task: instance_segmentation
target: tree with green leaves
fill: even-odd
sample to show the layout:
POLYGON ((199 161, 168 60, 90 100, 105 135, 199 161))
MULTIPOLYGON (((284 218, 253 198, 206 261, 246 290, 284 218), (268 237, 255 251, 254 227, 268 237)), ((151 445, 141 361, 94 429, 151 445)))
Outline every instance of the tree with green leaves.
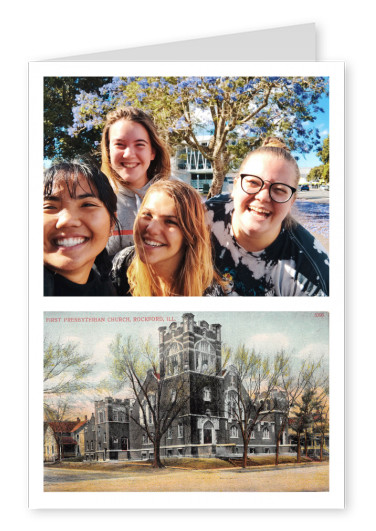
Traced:
POLYGON ((98 140, 98 134, 94 131, 87 131, 86 134, 79 137, 72 136, 68 134, 68 128, 72 122, 72 109, 76 104, 76 98, 82 89, 88 92, 98 90, 104 83, 109 82, 111 78, 95 77, 44 77, 44 158, 53 160, 60 159, 69 158, 90 153, 94 155, 98 140))
POLYGON ((245 347, 245 345, 239 345, 231 358, 230 365, 228 371, 234 375, 234 388, 229 396, 230 402, 229 407, 239 426, 243 441, 243 468, 247 467, 247 458, 249 441, 257 423, 270 416, 270 409, 266 407, 278 383, 281 369, 280 354, 278 354, 273 358, 256 354, 254 350, 245 347))
MULTIPOLYGON (((110 111, 120 106, 133 105, 151 113, 163 137, 173 149, 185 145, 199 151, 211 164, 213 171, 213 179, 209 197, 221 192, 224 179, 230 168, 234 169, 247 152, 259 146, 263 138, 270 135, 281 135, 290 149, 302 153, 308 153, 319 144, 319 131, 312 125, 318 113, 324 112, 320 105, 320 98, 328 93, 328 80, 321 77, 252 77, 248 76, 230 77, 192 77, 116 77, 95 90, 87 90, 78 83, 76 89, 75 104, 71 107, 72 120, 64 123, 64 143, 67 134, 85 145, 96 135, 91 151, 96 149, 95 142, 99 142, 106 115, 110 111), (202 135, 210 136, 209 141, 204 143, 199 140, 202 135)), ((59 145, 61 138, 57 130, 53 141, 59 145)))
POLYGON ((44 408, 45 420, 62 420, 70 410, 74 402, 74 396, 79 393, 92 387, 87 378, 91 373, 93 369, 93 364, 89 361, 91 357, 80 353, 78 345, 71 342, 52 341, 45 337, 44 342, 44 408))
POLYGON ((323 458, 323 453, 325 442, 325 438, 328 434, 329 430, 329 378, 326 378, 323 382, 319 397, 317 399, 313 409, 313 430, 314 434, 318 433, 320 437, 320 462, 323 458))
POLYGON ((153 445, 154 450, 152 467, 157 468, 164 468, 160 455, 160 448, 162 438, 174 421, 184 413, 184 409, 189 402, 192 390, 187 372, 166 378, 164 372, 174 374, 174 367, 168 365, 164 367, 159 367, 159 357, 157 351, 150 342, 135 341, 131 336, 123 337, 119 334, 110 345, 110 362, 111 372, 118 389, 128 386, 132 392, 134 403, 130 416, 134 425, 146 435, 153 445))
POLYGON ((315 400, 316 390, 310 386, 304 392, 302 396, 301 401, 297 406, 290 427, 296 433, 297 441, 297 462, 301 463, 301 436, 303 432, 306 434, 305 439, 306 455, 307 457, 307 429, 312 425, 313 419, 313 409, 315 406, 315 400))
POLYGON ((296 368, 289 357, 282 353, 278 360, 280 369, 278 386, 281 392, 281 398, 279 401, 279 409, 281 414, 280 419, 280 424, 278 428, 276 426, 276 445, 275 464, 279 465, 279 452, 282 435, 288 426, 288 421, 291 411, 299 405, 302 397, 309 389, 319 368, 322 366, 322 360, 314 361, 308 358, 301 361, 298 367, 296 368))
POLYGON ((324 139, 323 144, 321 148, 317 153, 317 155, 321 161, 322 165, 312 168, 309 173, 307 177, 307 181, 320 181, 322 180, 329 184, 329 136, 324 139))

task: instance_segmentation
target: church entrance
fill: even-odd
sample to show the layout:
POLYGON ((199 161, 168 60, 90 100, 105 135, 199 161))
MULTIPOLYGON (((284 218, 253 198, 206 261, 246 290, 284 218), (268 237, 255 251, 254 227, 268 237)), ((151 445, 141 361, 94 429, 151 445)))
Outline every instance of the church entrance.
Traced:
POLYGON ((206 422, 203 428, 204 441, 204 444, 212 444, 213 442, 213 436, 212 434, 214 426, 213 425, 209 420, 208 422, 206 422))

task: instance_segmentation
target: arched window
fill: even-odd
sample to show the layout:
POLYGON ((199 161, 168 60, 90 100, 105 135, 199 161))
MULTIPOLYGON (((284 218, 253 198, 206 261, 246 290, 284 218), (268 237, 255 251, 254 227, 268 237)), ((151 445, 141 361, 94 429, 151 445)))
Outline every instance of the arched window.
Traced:
POLYGON ((226 410, 227 416, 229 419, 233 418, 233 419, 238 417, 237 400, 237 395, 235 391, 230 391, 227 393, 226 406, 226 410))
POLYGON ((208 371, 213 372, 215 369, 215 361, 216 355, 215 350, 212 344, 207 340, 204 339, 197 342, 195 346, 195 370, 199 372, 206 372, 208 371))
POLYGON ((211 393, 209 388, 204 388, 204 393, 203 391, 204 397, 203 396, 204 400, 205 401, 210 401, 211 399, 211 393))
POLYGON ((263 429, 262 434, 262 438, 264 439, 268 439, 270 438, 270 434, 269 430, 267 426, 264 426, 263 429))
POLYGON ((232 426, 230 430, 230 437, 233 438, 237 438, 238 436, 238 430, 237 426, 232 426))
POLYGON ((179 373, 182 369, 182 359, 183 345, 177 341, 173 341, 167 348, 166 355, 166 373, 169 375, 173 375, 179 373))

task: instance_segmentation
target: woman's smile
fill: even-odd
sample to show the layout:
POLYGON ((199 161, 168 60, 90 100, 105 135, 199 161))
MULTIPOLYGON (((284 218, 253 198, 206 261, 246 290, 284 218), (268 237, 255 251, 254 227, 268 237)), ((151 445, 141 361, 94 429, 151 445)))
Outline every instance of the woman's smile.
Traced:
POLYGON ((158 191, 150 194, 147 200, 144 204, 136 222, 137 226, 137 230, 135 230, 135 242, 141 261, 151 266, 162 275, 169 276, 175 272, 180 264, 185 252, 184 238, 178 222, 174 200, 166 193, 158 191))
POLYGON ((271 184, 278 182, 294 187, 295 183, 295 169, 289 161, 266 154, 257 154, 251 156, 242 169, 243 174, 260 177, 266 183, 256 194, 248 194, 242 188, 240 175, 236 178, 232 195, 234 199, 234 210, 232 218, 232 227, 235 238, 242 247, 248 251, 253 252, 265 249, 277 238, 281 230, 282 223, 291 210, 295 198, 283 203, 279 203, 271 199, 269 190, 271 184))
POLYGON ((44 198, 44 263, 48 268, 77 283, 86 283, 95 259, 105 248, 111 229, 111 222, 109 212, 100 199, 93 193, 84 177, 80 177, 74 198, 63 181, 55 184, 51 194, 44 198))
POLYGON ((153 248, 158 248, 164 246, 165 244, 155 241, 149 239, 143 238, 143 243, 153 248))
POLYGON ((109 133, 109 144, 111 165, 121 180, 125 183, 135 188, 140 189, 148 182, 147 172, 152 160, 155 158, 155 151, 152 147, 149 135, 144 126, 136 122, 124 119, 120 119, 111 126, 109 133))

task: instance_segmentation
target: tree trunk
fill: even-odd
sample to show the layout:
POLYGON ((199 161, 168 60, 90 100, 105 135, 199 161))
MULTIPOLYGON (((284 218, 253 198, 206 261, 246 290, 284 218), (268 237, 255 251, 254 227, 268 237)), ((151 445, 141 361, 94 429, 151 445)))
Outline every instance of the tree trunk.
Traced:
POLYGON ((275 465, 279 465, 279 455, 280 437, 280 433, 278 433, 278 435, 276 443, 276 450, 275 461, 275 465))
POLYGON ((308 437, 307 430, 305 430, 305 457, 308 457, 308 437))
POLYGON ((242 468, 246 468, 247 466, 247 456, 248 444, 248 440, 245 440, 243 437, 243 461, 242 468))
POLYGON ((320 445, 320 461, 322 461, 323 457, 323 450, 324 440, 324 436, 325 435, 321 434, 320 445))
POLYGON ((216 156, 212 163, 213 171, 213 178, 211 187, 207 196, 208 199, 221 193, 225 177, 228 170, 228 154, 224 152, 220 152, 217 157, 216 156))
POLYGON ((164 468, 164 466, 161 461, 160 458, 160 440, 159 438, 154 441, 154 455, 152 467, 155 468, 164 468))
POLYGON ((300 430, 297 434, 297 463, 300 463, 301 461, 301 439, 300 430))

